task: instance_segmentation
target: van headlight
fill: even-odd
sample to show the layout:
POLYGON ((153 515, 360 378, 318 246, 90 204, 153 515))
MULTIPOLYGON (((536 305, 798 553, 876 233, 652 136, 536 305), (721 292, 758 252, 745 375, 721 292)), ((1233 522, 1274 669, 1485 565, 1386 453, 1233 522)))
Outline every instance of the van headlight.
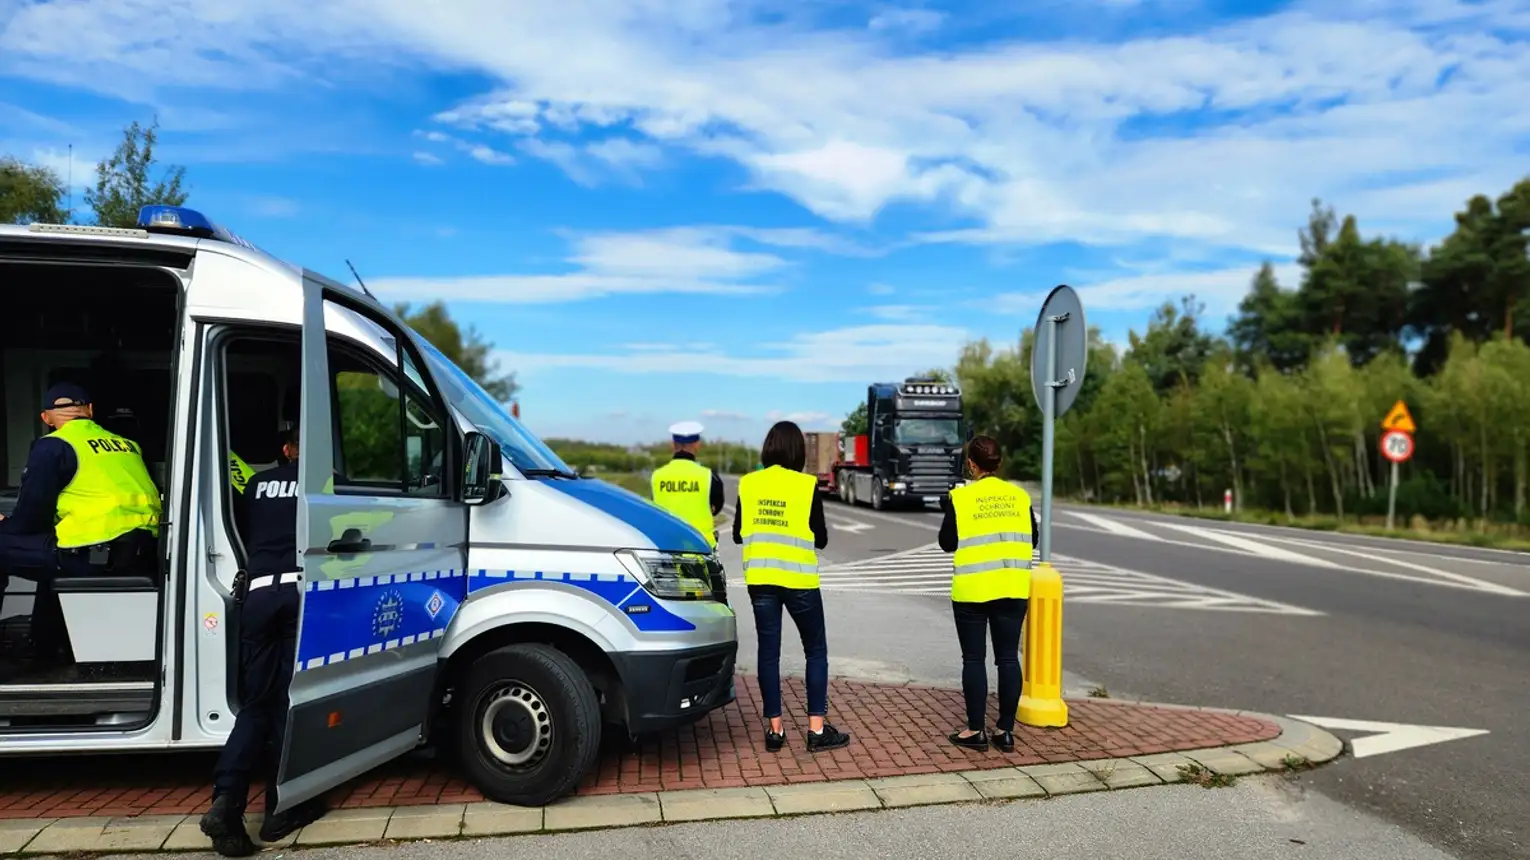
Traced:
POLYGON ((675 600, 702 600, 714 598, 714 577, 721 579, 721 566, 711 557, 693 553, 676 553, 652 550, 623 550, 615 553, 618 560, 642 585, 647 591, 657 598, 675 600))

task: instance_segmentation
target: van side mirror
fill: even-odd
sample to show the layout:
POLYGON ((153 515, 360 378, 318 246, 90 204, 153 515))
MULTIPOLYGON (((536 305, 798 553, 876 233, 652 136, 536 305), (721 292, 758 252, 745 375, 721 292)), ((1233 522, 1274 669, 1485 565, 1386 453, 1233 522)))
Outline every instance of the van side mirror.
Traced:
POLYGON ((501 451, 494 439, 476 431, 471 431, 466 434, 464 442, 465 470, 463 485, 463 502, 469 505, 482 505, 494 500, 502 493, 503 487, 501 480, 501 451))

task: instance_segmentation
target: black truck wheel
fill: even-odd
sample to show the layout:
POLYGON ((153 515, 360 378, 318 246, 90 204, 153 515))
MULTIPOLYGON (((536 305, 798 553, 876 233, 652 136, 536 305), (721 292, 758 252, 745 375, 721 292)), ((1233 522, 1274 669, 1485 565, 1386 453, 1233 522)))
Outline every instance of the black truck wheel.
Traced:
POLYGON ((887 501, 884 486, 880 478, 874 478, 872 482, 872 497, 871 504, 874 509, 880 511, 886 507, 887 501))
POLYGON ((454 705, 459 758, 469 780, 491 801, 526 806, 544 806, 572 792, 597 763, 601 736, 601 713, 595 690, 579 665, 569 656, 548 645, 529 643, 512 645, 485 654, 468 667, 454 705))

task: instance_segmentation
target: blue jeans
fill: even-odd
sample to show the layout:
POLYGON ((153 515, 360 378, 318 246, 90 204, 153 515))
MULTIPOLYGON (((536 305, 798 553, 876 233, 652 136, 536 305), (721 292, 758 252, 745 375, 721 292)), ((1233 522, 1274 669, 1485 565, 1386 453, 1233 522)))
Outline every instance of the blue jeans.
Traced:
POLYGON ((780 654, 782 638, 782 609, 789 613, 801 639, 806 662, 806 685, 809 716, 826 716, 828 671, 825 619, 821 593, 818 589, 793 589, 769 585, 748 587, 758 639, 757 674, 765 719, 782 716, 780 681, 780 654))

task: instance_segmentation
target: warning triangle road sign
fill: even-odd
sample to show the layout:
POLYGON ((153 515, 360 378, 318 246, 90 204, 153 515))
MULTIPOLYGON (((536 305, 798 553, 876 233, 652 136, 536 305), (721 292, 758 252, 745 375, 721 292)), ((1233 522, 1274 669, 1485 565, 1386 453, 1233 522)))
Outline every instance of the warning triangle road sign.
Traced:
POLYGON ((1416 427, 1405 402, 1399 399, 1387 414, 1381 423, 1381 428, 1388 431, 1395 430, 1410 434, 1415 433, 1416 427))

